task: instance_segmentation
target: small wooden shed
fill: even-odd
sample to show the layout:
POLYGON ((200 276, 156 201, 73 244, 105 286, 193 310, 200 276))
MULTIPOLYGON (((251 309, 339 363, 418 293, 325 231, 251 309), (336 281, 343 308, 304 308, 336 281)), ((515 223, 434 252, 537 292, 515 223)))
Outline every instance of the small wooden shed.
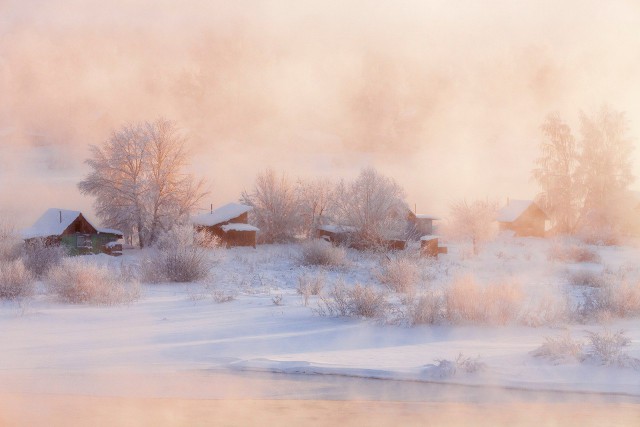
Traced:
POLYGON ((22 232, 22 236, 27 245, 38 239, 43 240, 46 245, 64 245, 72 255, 79 254, 100 253, 117 254, 117 241, 123 237, 123 233, 117 230, 96 227, 79 211, 51 208, 46 211, 33 225, 22 232))
POLYGON ((545 237, 546 222, 549 218, 546 214, 536 203, 531 200, 510 200, 498 213, 497 220, 501 231, 510 230, 514 232, 517 237, 525 237, 529 236, 536 237, 545 237))
POLYGON ((433 235, 433 221, 440 220, 440 218, 432 215, 426 214, 417 214, 413 212, 409 211, 407 219, 407 237, 412 240, 417 240, 426 235, 433 235))
POLYGON ((248 224, 248 214, 253 208, 249 206, 237 203, 230 203, 216 209, 212 209, 210 213, 202 214, 192 218, 192 222, 196 229, 205 231, 220 238, 223 243, 226 247, 243 246, 250 246, 255 248, 258 228, 248 224))

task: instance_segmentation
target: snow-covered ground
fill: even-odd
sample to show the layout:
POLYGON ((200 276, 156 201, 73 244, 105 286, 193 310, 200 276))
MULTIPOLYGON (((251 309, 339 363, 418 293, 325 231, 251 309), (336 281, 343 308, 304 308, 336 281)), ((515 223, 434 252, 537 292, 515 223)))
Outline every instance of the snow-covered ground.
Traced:
MULTIPOLYGON (((569 361, 557 364, 532 356, 531 352, 540 346, 546 337, 569 331, 574 338, 583 339, 587 331, 624 329, 632 342, 627 349, 629 356, 640 358, 640 322, 638 318, 610 319, 594 324, 564 323, 534 327, 519 325, 497 326, 447 325, 407 327, 384 324, 374 320, 322 317, 315 312, 318 297, 312 297, 307 307, 296 291, 299 274, 324 274, 329 284, 341 279, 350 284, 357 282, 379 287, 376 276, 381 256, 350 252, 351 265, 338 271, 299 267, 296 258, 299 252, 298 245, 267 245, 256 248, 237 248, 215 251, 210 284, 168 284, 144 285, 140 301, 124 306, 65 305, 42 293, 30 302, 22 305, 6 302, 0 304, 0 377, 21 376, 36 379, 40 373, 57 374, 106 374, 110 372, 163 373, 200 370, 249 370, 415 380, 539 389, 607 392, 640 395, 640 370, 569 361), (480 360, 487 366, 481 372, 438 375, 436 360, 455 360, 460 353, 480 360), (215 302, 214 296, 231 295, 236 299, 223 303, 215 302)), ((507 280, 520 282, 531 299, 540 294, 567 292, 567 272, 583 269, 624 271, 637 280, 640 249, 629 246, 595 248, 603 259, 597 264, 567 264, 548 260, 551 243, 540 239, 502 239, 486 245, 479 257, 471 257, 466 246, 449 245, 450 254, 443 256, 425 272, 429 286, 437 286, 458 275, 470 273, 483 282, 507 280)), ((102 256, 86 257, 106 263, 138 262, 140 251, 129 251, 121 259, 102 256)), ((85 385, 77 384, 81 391, 90 392, 85 385)))

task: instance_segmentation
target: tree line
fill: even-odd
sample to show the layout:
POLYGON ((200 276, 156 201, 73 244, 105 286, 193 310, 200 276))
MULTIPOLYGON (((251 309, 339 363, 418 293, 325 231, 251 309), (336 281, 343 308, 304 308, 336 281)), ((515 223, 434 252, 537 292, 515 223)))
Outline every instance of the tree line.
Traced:
MULTIPOLYGON (((541 188, 536 200, 550 218, 555 234, 578 234, 595 242, 612 243, 636 224, 628 188, 633 181, 631 157, 633 145, 625 115, 605 106, 592 116, 580 112, 580 138, 575 137, 569 125, 557 114, 548 115, 541 126, 542 139, 532 176, 541 188)), ((120 229, 141 247, 154 245, 162 234, 171 230, 175 225, 188 223, 189 217, 207 194, 205 183, 184 172, 188 157, 184 138, 174 122, 160 119, 152 122, 124 125, 99 146, 91 145, 91 157, 85 161, 92 170, 78 185, 80 192, 95 197, 96 214, 106 226, 120 229)), ((364 168, 354 180, 294 179, 269 169, 257 175, 253 189, 241 192, 240 201, 253 207, 252 222, 260 228, 260 240, 266 243, 287 242, 301 235, 311 237, 319 225, 336 224, 353 227, 359 241, 373 243, 404 236, 409 209, 403 189, 395 181, 372 168, 364 168)), ((473 241, 475 253, 479 242, 488 238, 498 204, 487 200, 476 200, 468 203, 464 200, 451 203, 449 227, 453 235, 473 241)))

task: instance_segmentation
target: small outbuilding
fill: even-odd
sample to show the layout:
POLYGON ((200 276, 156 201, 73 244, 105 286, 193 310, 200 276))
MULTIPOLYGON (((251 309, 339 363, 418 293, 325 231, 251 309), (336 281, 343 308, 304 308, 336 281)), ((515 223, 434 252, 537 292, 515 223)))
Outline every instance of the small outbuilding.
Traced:
POLYGON ((431 235, 421 236, 420 241, 421 245, 420 252, 421 256, 432 257, 436 257, 440 254, 447 254, 448 252, 447 247, 439 246, 439 236, 431 235))
POLYGON ((76 254, 105 253, 115 255, 121 254, 122 247, 116 242, 123 237, 123 233, 117 230, 96 227, 79 211, 51 208, 46 211, 33 225, 22 232, 22 236, 26 244, 32 243, 36 240, 42 240, 47 245, 64 245, 72 255, 76 254))
POLYGON ((248 214, 253 208, 249 206, 237 203, 230 203, 216 209, 212 209, 210 213, 202 214, 192 218, 192 222, 196 229, 208 232, 212 235, 219 237, 226 247, 241 246, 251 246, 255 248, 258 228, 248 224, 248 214))
POLYGON ((549 219, 545 212, 532 200, 510 200, 505 207, 499 210, 497 217, 499 225, 500 231, 510 230, 514 232, 515 236, 522 237, 530 236, 535 237, 545 237, 546 221, 549 219))
POLYGON ((433 221, 441 220, 440 218, 432 215, 426 214, 417 214, 413 212, 409 211, 407 219, 407 237, 412 240, 417 240, 426 235, 433 235, 433 221))

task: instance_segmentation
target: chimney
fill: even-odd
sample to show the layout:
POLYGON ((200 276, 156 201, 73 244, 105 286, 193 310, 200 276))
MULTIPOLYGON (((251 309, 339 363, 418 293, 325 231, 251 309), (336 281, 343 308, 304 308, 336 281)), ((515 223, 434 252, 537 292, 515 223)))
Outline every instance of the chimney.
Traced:
POLYGON ((60 209, 59 214, 59 223, 62 223, 62 213, 60 209))
POLYGON ((211 204, 210 207, 210 212, 212 215, 213 208, 213 204, 211 204))

